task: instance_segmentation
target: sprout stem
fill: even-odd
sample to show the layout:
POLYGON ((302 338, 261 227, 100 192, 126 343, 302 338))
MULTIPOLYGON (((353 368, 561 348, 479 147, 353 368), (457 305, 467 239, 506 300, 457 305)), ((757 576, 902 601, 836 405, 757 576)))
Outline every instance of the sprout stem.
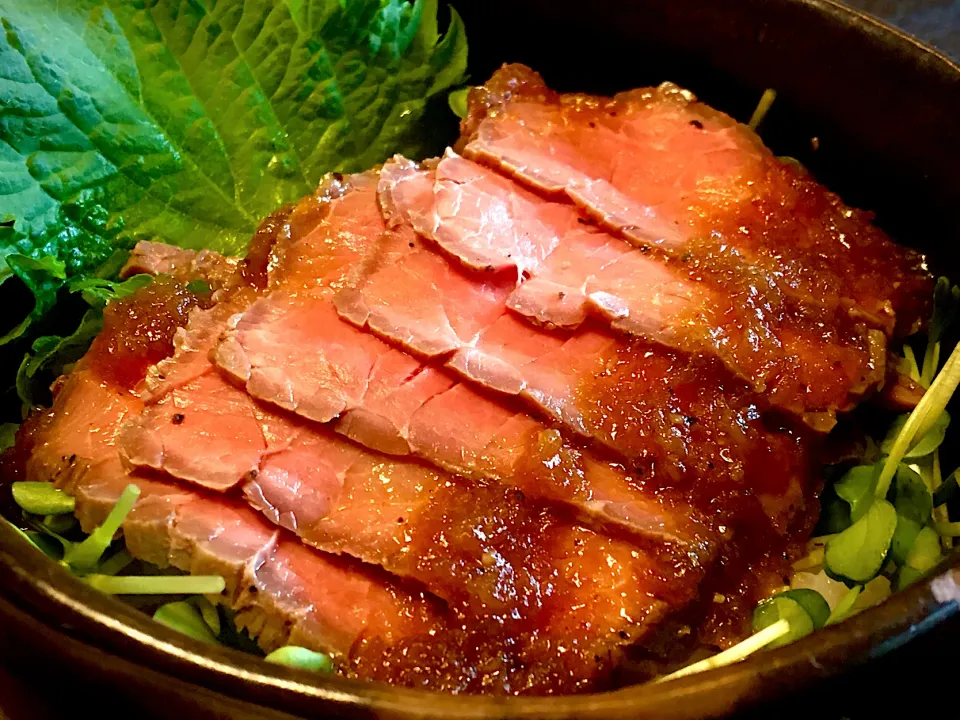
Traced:
MULTIPOLYGON (((916 359, 913 349, 908 345, 904 345, 903 351, 908 367, 908 374, 911 379, 919 383, 923 384, 920 371, 916 359)), ((923 386, 928 387, 928 383, 923 386)))
POLYGON ((920 382, 924 387, 928 387, 936 374, 939 363, 940 353, 941 347, 939 342, 928 343, 925 352, 920 380, 920 382))
POLYGON ((885 462, 877 484, 876 494, 877 498, 885 498, 888 492, 897 467, 910 447, 915 437, 923 437, 944 410, 960 382, 960 344, 953 351, 944 366, 918 404, 911 413, 896 439, 890 453, 885 462))
POLYGON ((758 127, 769 111, 777 95, 776 91, 772 89, 766 89, 763 94, 748 123, 748 127, 752 130, 756 131, 758 127))
POLYGON ((792 564, 792 569, 796 572, 800 572, 817 568, 823 565, 825 554, 825 549, 822 545, 813 549, 808 555, 792 564))
POLYGON ((960 537, 960 522, 950 522, 944 523, 936 522, 934 525, 938 533, 943 537, 951 538, 960 537))
MULTIPOLYGON (((939 455, 939 448, 933 452, 931 463, 931 492, 936 493, 943 483, 939 455)), ((932 510, 932 515, 935 525, 945 525, 949 523, 949 512, 947 507, 944 503, 943 505, 935 506, 932 510)), ((941 544, 945 552, 949 552, 953 545, 952 538, 941 533, 941 544)))
POLYGON ((91 586, 100 591, 111 594, 158 595, 206 594, 220 594, 225 588, 225 580, 219 576, 111 576, 99 574, 91 574, 83 578, 91 586))
POLYGON ((140 488, 132 484, 127 486, 112 509, 102 525, 98 527, 82 542, 71 548, 66 554, 63 562, 70 567, 81 571, 93 569, 111 543, 115 535, 126 518, 140 494, 140 488))
POLYGON ((734 646, 714 656, 682 668, 668 675, 658 678, 657 682, 681 677, 741 661, 750 655, 789 633, 791 624, 785 619, 781 619, 734 646))
POLYGON ((133 557, 124 549, 121 549, 100 564, 97 569, 99 574, 109 576, 116 575, 134 561, 133 557))

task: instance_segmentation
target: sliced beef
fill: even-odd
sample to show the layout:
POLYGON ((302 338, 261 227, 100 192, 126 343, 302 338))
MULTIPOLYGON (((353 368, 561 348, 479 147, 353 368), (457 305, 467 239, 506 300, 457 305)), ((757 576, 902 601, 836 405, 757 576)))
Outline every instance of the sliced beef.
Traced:
POLYGON ((540 76, 522 65, 508 65, 500 69, 483 87, 471 91, 461 144, 464 154, 516 178, 546 196, 568 199, 605 225, 640 246, 657 247, 677 257, 730 247, 784 291, 811 305, 843 309, 881 329, 905 335, 916 329, 930 296, 930 280, 920 254, 892 243, 870 223, 870 215, 849 208, 799 169, 774 157, 748 128, 696 101, 690 93, 670 84, 622 93, 611 98, 557 94, 548 89, 540 76))
MULTIPOLYGON (((299 365, 311 364, 302 374, 287 373, 285 364, 262 364, 263 375, 281 374, 282 382, 267 384, 252 375, 238 374, 234 351, 225 359, 223 343, 218 347, 215 356, 219 367, 244 382, 248 394, 321 423, 337 418, 340 431, 370 447, 395 454, 415 454, 438 466, 480 478, 492 470, 470 462, 468 455, 456 446, 461 437, 456 422, 451 427, 445 419, 430 428, 421 409, 426 401, 460 384, 446 375, 339 320, 328 297, 309 310, 315 324, 308 326, 308 334, 298 335, 296 344, 287 345, 292 334, 285 333, 286 327, 267 324, 256 329, 258 336, 271 339, 263 344, 273 356, 296 357, 299 365), (436 438, 441 433, 439 441, 423 441, 424 437, 436 438), (346 356, 351 363, 337 362, 346 356)), ((666 535, 665 530, 677 524, 659 519, 660 509, 654 521, 632 525, 632 518, 642 517, 627 509, 607 515, 605 506, 592 502, 589 477, 587 490, 580 496, 561 486, 540 489, 537 478, 516 477, 502 472, 496 476, 539 497, 574 504, 586 517, 597 516, 599 521, 619 520, 628 530, 666 535)), ((457 413, 466 419, 484 415, 488 408, 497 416, 502 408, 497 403, 465 388, 464 405, 457 413)), ((621 499, 631 495, 629 475, 620 470, 615 483, 622 488, 621 499)), ((525 444, 518 437, 513 453, 526 453, 525 444)), ((641 496, 635 501, 645 508, 652 504, 641 496)), ((274 303, 280 296, 275 293, 265 300, 274 303)), ((523 414, 515 408, 509 415, 523 414)), ((548 429, 541 423, 533 423, 541 429, 548 429)))
MULTIPOLYGON (((466 453, 454 464, 444 448, 453 446, 460 430, 441 416, 435 429, 428 429, 419 410, 430 398, 455 386, 456 380, 339 319, 333 303, 334 294, 343 288, 360 262, 361 253, 380 241, 386 226, 360 214, 369 213, 375 187, 362 184, 330 202, 317 228, 306 224, 283 232, 271 265, 270 291, 244 308, 251 295, 235 295, 208 315, 196 314, 177 340, 183 348, 185 367, 179 370, 177 358, 149 373, 169 378, 194 378, 203 371, 208 346, 220 335, 212 355, 219 369, 237 381, 254 397, 322 424, 335 419, 342 433, 380 452, 415 455, 450 471, 480 479, 490 476, 521 489, 531 497, 572 505, 581 516, 600 524, 618 524, 628 531, 689 545, 706 558, 715 551, 701 517, 678 499, 667 502, 633 487, 631 475, 621 468, 589 472, 576 483, 553 481, 545 484, 535 461, 530 460, 528 473, 519 477, 503 465, 495 467, 468 462, 466 453), (230 316, 225 333, 219 334, 213 316, 230 316), (328 254, 339 259, 333 272, 323 263, 328 254), (321 267, 320 280, 305 281, 321 267), (448 428, 447 435, 436 442, 436 432, 448 428), (413 429, 430 441, 414 440, 413 429)), ((149 407, 143 417, 148 425, 155 424, 154 414, 164 414, 156 426, 163 430, 126 446, 130 460, 155 467, 162 436, 191 436, 189 427, 173 423, 176 403, 172 398, 166 404, 149 407)), ((501 410, 494 401, 467 390, 461 415, 498 418, 501 410)), ((529 436, 515 438, 513 448, 496 453, 499 463, 513 456, 529 457, 529 436)), ((249 444, 231 455, 237 460, 257 457, 262 450, 261 441, 251 434, 249 444)), ((607 467, 585 450, 592 467, 607 467)), ((548 427, 533 422, 532 435, 548 427)), ((204 470, 190 477, 203 483, 204 470)), ((220 409, 233 421, 225 402, 220 409)), ((222 488, 232 482, 224 477, 222 488)), ((509 416, 522 414, 515 408, 509 416)))
POLYGON ((381 204, 390 211, 395 228, 374 247, 351 285, 337 300, 342 316, 430 357, 460 349, 465 353, 496 317, 510 309, 548 326, 577 327, 591 314, 619 329, 668 348, 718 358, 731 372, 747 381, 775 407, 802 417, 813 426, 829 430, 835 410, 845 410, 883 379, 884 335, 852 322, 846 313, 832 316, 786 301, 750 267, 732 258, 712 258, 713 273, 724 263, 729 267, 720 284, 701 280, 690 264, 656 258, 588 225, 573 207, 537 198, 489 170, 449 152, 434 170, 420 169, 405 159, 394 159, 383 168, 380 186, 381 204), (474 273, 432 253, 429 246, 410 238, 410 227, 474 269, 474 273), (478 268, 470 251, 483 254, 478 268))
MULTIPOLYGON (((686 547, 676 554, 656 545, 642 553, 633 542, 606 538, 560 517, 496 482, 479 475, 474 481, 452 477, 410 460, 397 460, 368 451, 322 428, 259 406, 248 394, 228 384, 208 358, 217 338, 216 325, 253 296, 240 290, 210 310, 194 310, 186 327, 175 335, 175 355, 156 366, 142 414, 128 422, 118 441, 123 458, 134 467, 155 469, 196 484, 225 490, 240 483, 250 503, 274 522, 293 531, 320 549, 348 554, 420 582, 449 601, 475 632, 530 639, 518 645, 524 662, 547 668, 555 665, 556 643, 568 643, 579 667, 568 677, 582 683, 609 669, 609 660, 620 646, 643 637, 672 607, 685 605, 695 595, 697 578, 707 555, 686 547), (437 554, 437 544, 446 545, 448 552, 437 554), (590 581, 582 579, 590 568, 590 581)), ((544 682, 529 670, 527 682, 544 682)))
MULTIPOLYGON (((490 487, 490 495, 458 495, 452 480, 421 466, 381 459, 332 435, 322 435, 296 421, 265 423, 265 434, 277 443, 257 473, 248 474, 247 491, 256 505, 254 488, 288 509, 286 523, 316 544, 366 549, 367 558, 426 579, 452 593, 483 593, 469 615, 465 604, 453 624, 448 611, 431 598, 368 567, 308 549, 234 500, 128 471, 115 451, 120 426, 143 406, 137 396, 96 373, 95 349, 60 386, 53 408, 32 424, 27 479, 54 481, 75 495, 84 530, 99 524, 129 482, 141 487, 141 496, 123 527, 129 552, 147 561, 196 573, 223 575, 228 585, 223 601, 235 610, 238 624, 255 636, 267 651, 291 642, 331 653, 347 673, 441 690, 485 692, 557 692, 595 687, 610 675, 620 645, 638 639, 663 617, 667 603, 648 594, 654 589, 675 604, 687 601, 696 588, 694 571, 683 584, 676 583, 671 563, 638 553, 634 545, 605 538, 556 518, 549 511, 529 509, 500 488, 490 487), (311 486, 326 470, 343 473, 338 506, 328 505, 325 513, 311 503, 311 486), (393 489, 421 506, 389 504, 393 489), (282 427, 300 429, 301 436, 279 437, 282 427), (454 548, 448 556, 435 551, 444 541, 454 548), (557 643, 569 644, 569 652, 557 656, 557 643), (394 513, 403 511, 409 515, 397 524, 394 513), (365 522, 376 516, 380 525, 365 522)), ((212 394, 243 393, 225 384, 212 394)), ((226 446, 237 439, 214 431, 226 446)), ((169 392, 186 393, 188 382, 169 392)))
MULTIPOLYGON (((275 533, 255 531, 234 502, 152 480, 133 478, 118 460, 118 444, 127 462, 142 468, 141 455, 159 459, 150 467, 206 487, 210 474, 233 474, 252 505, 319 548, 354 556, 419 581, 447 598, 474 640, 499 636, 517 646, 506 653, 511 675, 503 680, 545 690, 560 682, 576 686, 603 680, 620 646, 640 639, 673 608, 691 601, 702 571, 684 551, 675 555, 662 548, 641 552, 634 543, 603 537, 530 503, 497 483, 469 483, 413 462, 377 455, 324 430, 258 407, 246 393, 228 384, 208 360, 208 372, 196 373, 202 342, 213 343, 208 321, 232 309, 227 299, 223 306, 192 312, 191 326, 176 336, 174 357, 161 363, 165 377, 176 377, 176 355, 186 356, 190 377, 170 385, 165 394, 152 393, 146 408, 135 394, 113 390, 84 368, 72 375, 59 393, 51 417, 56 425, 75 416, 69 406, 79 401, 104 411, 92 420, 101 433, 98 452, 113 470, 92 481, 89 473, 76 475, 72 486, 87 528, 99 521, 131 478, 143 488, 144 496, 124 528, 131 551, 162 566, 173 565, 193 572, 224 572, 244 623, 269 648, 302 637, 323 648, 340 648, 356 642, 354 631, 370 609, 353 594, 354 580, 326 577, 322 586, 332 597, 318 597, 318 588, 304 587, 303 574, 289 569, 290 556, 304 553, 275 533), (569 645, 565 678, 553 677, 557 643, 569 645), (225 423, 245 404, 253 423, 225 423), (143 445, 164 449, 158 456, 128 451, 143 445), (263 442, 253 468, 244 449, 263 442), (310 608, 319 601, 333 609, 320 618, 310 608), (331 614, 361 614, 363 618, 345 617, 335 625, 331 614), (131 426, 126 415, 143 409, 131 426), (116 412, 119 397, 125 412, 116 412)), ((63 427, 46 427, 46 434, 65 440, 89 435, 89 426, 67 436, 63 427)), ((443 633, 437 639, 464 648, 460 632, 443 633)), ((318 572, 317 562, 300 561, 305 571, 318 572)), ((48 456, 40 441, 32 458, 48 456)), ((504 655, 503 644, 493 658, 477 657, 487 663, 504 655)))
MULTIPOLYGON (((224 383, 213 387, 214 374, 205 376, 212 384, 180 388, 175 405, 220 441, 220 449, 210 452, 237 476, 249 501, 274 522, 292 530, 309 543, 326 551, 348 554, 424 584, 472 622, 498 627, 513 625, 512 636, 534 628, 562 626, 566 632, 557 638, 580 643, 608 653, 627 638, 637 639, 662 617, 667 607, 688 602, 694 594, 698 572, 686 553, 670 554, 665 547, 640 552, 634 543, 606 538, 562 519, 496 483, 478 483, 451 476, 412 461, 386 457, 355 445, 327 430, 277 416, 256 406, 246 394, 224 383), (222 420, 213 408, 212 397, 231 403, 247 401, 270 443, 257 467, 250 469, 229 452, 242 438, 213 432, 222 420), (617 558, 617 564, 595 566, 589 584, 577 583, 573 558, 617 558), (576 626, 589 629, 582 635, 570 634, 576 626), (548 602, 542 587, 553 582, 548 602), (579 621, 566 616, 575 607, 579 621)), ((196 478, 206 466, 206 459, 198 458, 192 470, 176 465, 162 468, 184 479, 196 478)), ((164 419, 156 417, 145 434, 166 432, 164 419)), ((185 456, 192 436, 185 436, 177 456, 185 456)), ((249 431, 260 439, 259 429, 249 431)))
POLYGON ((334 655, 349 664, 353 646, 367 633, 381 631, 376 624, 393 622, 390 632, 401 632, 408 618, 433 614, 428 601, 394 587, 359 567, 304 549, 238 501, 211 497, 165 481, 131 475, 117 456, 116 437, 123 422, 142 407, 137 397, 101 378, 90 357, 60 386, 53 408, 31 424, 31 438, 19 438, 33 448, 24 474, 28 480, 53 482, 77 498, 77 515, 87 533, 102 522, 128 483, 140 486, 141 495, 123 526, 127 548, 133 555, 163 567, 172 566, 188 572, 223 575, 228 585, 223 601, 237 611, 237 622, 248 627, 267 651, 294 641, 334 655), (291 563, 299 564, 296 573, 287 568, 291 563))

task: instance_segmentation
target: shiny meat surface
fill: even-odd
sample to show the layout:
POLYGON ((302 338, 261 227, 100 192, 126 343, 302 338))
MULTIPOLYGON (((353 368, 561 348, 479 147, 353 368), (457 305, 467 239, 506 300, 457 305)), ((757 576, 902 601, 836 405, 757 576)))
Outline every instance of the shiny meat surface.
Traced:
MULTIPOLYGON (((558 470, 537 453, 533 439, 550 427, 532 420, 522 435, 502 434, 521 410, 506 411, 502 405, 466 387, 458 391, 459 383, 443 372, 338 319, 333 297, 353 274, 348 265, 339 265, 337 273, 302 290, 302 281, 340 241, 349 242, 352 251, 363 245, 356 227, 368 227, 367 246, 376 244, 384 228, 359 223, 354 210, 357 196, 372 201, 365 186, 334 200, 323 226, 301 238, 290 236, 296 251, 274 264, 275 282, 268 293, 232 315, 212 354, 220 370, 243 385, 250 396, 321 424, 336 420, 341 433, 373 449, 393 454, 413 454, 445 470, 475 478, 493 477, 534 497, 572 506, 577 514, 601 525, 615 523, 629 531, 695 547, 707 557, 715 551, 703 538, 715 535, 700 514, 690 510, 683 498, 652 497, 635 483, 634 474, 616 463, 597 459, 589 448, 575 451, 583 465, 558 470), (341 231, 336 218, 349 217, 350 231, 341 231), (518 461, 524 462, 524 472, 517 472, 518 461), (457 397, 456 408, 448 402, 457 397)), ((131 459, 156 467, 159 451, 153 448, 164 434, 190 432, 168 422, 146 442, 131 448, 131 459)), ((250 446, 236 447, 235 459, 262 451, 262 442, 251 434, 250 446)), ((224 423, 236 421, 223 402, 224 423)), ((561 438, 560 446, 573 447, 569 440, 561 438)), ((187 339, 186 346, 195 347, 198 342, 187 339)), ((196 471, 190 477, 199 478, 205 473, 196 471)))
POLYGON ((906 336, 925 316, 931 286, 921 255, 893 243, 869 223, 870 215, 850 208, 798 168, 778 160, 749 129, 725 115, 695 101, 690 93, 666 82, 661 87, 634 90, 606 98, 579 94, 561 95, 550 90, 533 70, 521 65, 505 65, 483 86, 471 91, 460 147, 466 156, 492 166, 544 194, 574 203, 600 223, 640 246, 656 247, 676 257, 724 252, 728 248, 759 269, 784 293, 808 304, 844 310, 876 327, 906 336))
MULTIPOLYGON (((634 543, 606 538, 562 519, 498 484, 480 484, 451 476, 415 462, 380 455, 353 444, 332 432, 272 413, 214 373, 204 376, 204 382, 184 386, 154 406, 183 414, 203 434, 219 443, 219 448, 205 447, 194 469, 171 463, 160 468, 173 476, 200 484, 207 457, 219 457, 223 472, 232 472, 250 503, 274 523, 291 530, 312 545, 326 551, 350 555, 416 581, 446 601, 465 620, 492 633, 509 636, 530 655, 534 646, 567 642, 584 660, 583 681, 595 675, 593 656, 610 654, 627 641, 641 638, 671 605, 683 604, 693 597, 701 570, 692 566, 686 554, 673 555, 666 549, 642 552, 634 543), (225 420, 215 409, 217 398, 227 408, 246 403, 251 422, 246 434, 217 432, 225 420), (254 467, 249 467, 241 449, 265 439, 268 443, 254 467)), ((170 415, 151 413, 148 432, 169 434, 170 415)), ((196 433, 186 434, 171 443, 178 457, 185 457, 196 433)))
POLYGON ((135 246, 120 273, 121 277, 126 278, 137 274, 166 275, 185 283, 195 280, 205 283, 213 290, 217 290, 234 277, 238 263, 238 258, 225 257, 210 250, 193 251, 174 247, 163 243, 150 241, 141 241, 135 246))
POLYGON ((223 575, 228 585, 223 601, 237 611, 237 623, 250 629, 267 651, 297 640, 350 662, 353 645, 368 633, 404 633, 408 617, 423 616, 442 623, 430 600, 395 586, 389 580, 372 575, 359 564, 350 564, 303 548, 285 532, 260 519, 245 503, 203 494, 165 480, 132 475, 117 455, 116 440, 122 424, 142 407, 137 397, 99 376, 93 368, 93 355, 89 353, 85 361, 59 389, 53 408, 34 420, 26 437, 18 439, 32 448, 23 476, 35 481, 51 481, 77 498, 77 515, 87 532, 102 522, 126 486, 132 482, 141 488, 141 496, 123 527, 127 549, 135 556, 163 567, 172 566, 191 573, 223 575), (295 562, 299 569, 295 573, 284 567, 295 562))
POLYGON ((370 253, 380 258, 368 260, 340 309, 343 316, 429 356, 471 346, 489 322, 509 310, 551 327, 578 327, 590 314, 618 330, 677 351, 715 356, 733 374, 747 381, 770 405, 802 417, 815 428, 829 430, 836 410, 846 410, 883 379, 885 336, 853 322, 846 313, 831 317, 819 307, 800 306, 781 296, 758 272, 734 257, 711 259, 713 271, 725 263, 741 284, 711 281, 692 267, 697 261, 677 262, 631 246, 591 226, 574 207, 538 198, 485 168, 448 151, 435 170, 419 169, 407 161, 395 159, 385 166, 380 183, 381 206, 390 208, 394 234, 370 253), (411 228, 437 245, 418 245, 409 237, 411 228), (443 324, 459 320, 458 332, 443 324), (457 259, 475 270, 459 269, 457 259), (473 260, 476 253, 484 255, 478 266, 473 260), (449 261, 431 248, 456 258, 449 261), (473 323, 459 321, 466 314, 473 323))

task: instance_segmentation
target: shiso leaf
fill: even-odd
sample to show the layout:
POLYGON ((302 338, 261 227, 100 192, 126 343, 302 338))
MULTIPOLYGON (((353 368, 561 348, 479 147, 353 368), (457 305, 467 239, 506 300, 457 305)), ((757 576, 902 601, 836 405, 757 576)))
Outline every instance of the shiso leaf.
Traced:
POLYGON ((34 297, 34 307, 0 341, 0 345, 24 334, 32 322, 48 316, 58 301, 58 291, 75 280, 100 275, 99 270, 140 239, 157 239, 187 248, 207 248, 231 254, 243 251, 261 216, 312 191, 325 172, 365 170, 398 151, 416 158, 436 152, 445 140, 442 133, 423 130, 432 101, 463 82, 468 48, 462 21, 453 10, 445 33, 437 32, 437 0, 313 0, 307 3, 276 0, 153 1, 109 4, 100 0, 0 0, 0 147, 2 223, 0 227, 0 283, 17 276, 34 297))

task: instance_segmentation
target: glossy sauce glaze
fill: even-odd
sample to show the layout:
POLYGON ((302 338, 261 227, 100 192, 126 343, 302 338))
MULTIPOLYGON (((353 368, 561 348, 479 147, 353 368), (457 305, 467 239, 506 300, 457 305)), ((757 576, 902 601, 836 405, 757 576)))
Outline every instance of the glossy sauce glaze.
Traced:
POLYGON ((173 339, 177 329, 186 325, 189 312, 194 308, 209 308, 213 304, 211 293, 193 289, 186 283, 167 277, 159 277, 132 295, 112 301, 104 311, 104 326, 88 356, 89 362, 99 375, 121 388, 132 390, 145 375, 148 368, 170 355, 173 349, 173 339))

